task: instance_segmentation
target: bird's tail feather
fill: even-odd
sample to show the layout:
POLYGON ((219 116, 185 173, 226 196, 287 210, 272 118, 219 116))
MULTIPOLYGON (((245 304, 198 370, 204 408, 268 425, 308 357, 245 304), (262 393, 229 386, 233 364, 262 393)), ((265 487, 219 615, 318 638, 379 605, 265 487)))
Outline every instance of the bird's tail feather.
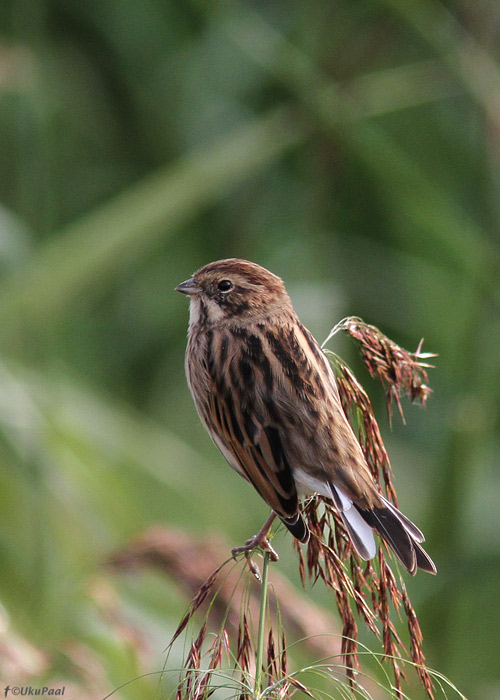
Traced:
POLYGON ((434 574, 437 572, 435 565, 420 544, 423 540, 423 536, 419 529, 397 510, 391 503, 383 507, 368 509, 363 509, 355 506, 365 521, 379 533, 382 538, 392 550, 405 568, 414 576, 418 568, 434 574))
POLYGON ((414 542, 415 552, 416 552, 417 568, 432 574, 437 574, 437 569, 433 561, 421 546, 420 544, 414 542))
POLYGON ((382 497, 384 506, 371 509, 362 509, 343 494, 339 488, 331 484, 331 490, 334 502, 340 513, 349 535, 356 550, 363 559, 370 559, 375 556, 376 550, 372 530, 376 530, 407 570, 414 575, 419 568, 430 573, 436 573, 436 567, 420 544, 424 539, 422 532, 404 515, 392 504, 382 497))
POLYGON ((310 533, 308 528, 301 513, 297 512, 295 516, 287 518, 279 516, 282 521, 295 538, 304 544, 306 544, 309 540, 310 533))
POLYGON ((330 485, 332 496, 335 505, 341 516, 350 538, 356 550, 361 557, 366 560, 372 559, 376 553, 376 545, 372 529, 367 523, 360 512, 353 506, 353 502, 344 495, 343 492, 332 484, 330 485))
MULTIPOLYGON (((424 539, 422 532, 403 514, 392 504, 381 496, 384 506, 371 509, 363 509, 354 503, 335 485, 329 484, 334 503, 342 518, 344 524, 355 549, 361 558, 368 560, 374 558, 376 554, 376 545, 373 533, 375 529, 392 550, 405 568, 413 575, 420 569, 435 574, 437 570, 433 562, 420 544, 424 539)), ((310 534, 302 514, 298 511, 293 517, 278 516, 295 538, 304 544, 308 542, 310 534)))

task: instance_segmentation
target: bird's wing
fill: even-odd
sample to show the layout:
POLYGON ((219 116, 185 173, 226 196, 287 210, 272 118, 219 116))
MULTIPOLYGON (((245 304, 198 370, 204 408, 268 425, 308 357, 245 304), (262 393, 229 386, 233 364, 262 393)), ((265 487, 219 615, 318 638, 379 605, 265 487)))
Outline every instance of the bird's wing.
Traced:
POLYGON ((266 503, 279 515, 286 519, 296 515, 298 508, 298 498, 295 484, 279 430, 263 417, 250 412, 246 406, 237 405, 230 394, 222 395, 215 393, 210 396, 210 419, 213 424, 210 432, 215 442, 231 466, 254 486, 266 503))

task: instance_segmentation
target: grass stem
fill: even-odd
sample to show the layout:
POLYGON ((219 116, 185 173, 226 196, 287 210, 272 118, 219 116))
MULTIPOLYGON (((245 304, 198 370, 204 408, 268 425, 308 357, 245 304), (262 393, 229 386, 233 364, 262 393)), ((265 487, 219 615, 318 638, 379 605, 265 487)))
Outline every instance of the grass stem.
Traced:
POLYGON ((254 691, 254 699, 259 700, 261 693, 264 646, 265 624, 268 596, 268 577, 270 557, 270 553, 266 550, 264 557, 261 585, 261 596, 258 635, 257 641, 255 678, 254 691))

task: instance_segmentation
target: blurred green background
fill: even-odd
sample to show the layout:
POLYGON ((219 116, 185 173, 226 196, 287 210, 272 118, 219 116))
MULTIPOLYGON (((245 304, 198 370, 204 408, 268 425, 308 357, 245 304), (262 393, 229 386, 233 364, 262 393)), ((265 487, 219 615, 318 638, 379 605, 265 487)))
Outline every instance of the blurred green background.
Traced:
MULTIPOLYGON (((500 6, 492 0, 440 2, 433 0, 242 1, 116 0, 3 0, 0 7, 0 570, 2 682, 66 683, 76 697, 97 698, 139 673, 161 669, 164 648, 190 597, 164 578, 147 572, 129 578, 102 574, 102 561, 154 523, 194 533, 221 532, 235 545, 253 533, 268 514, 262 501, 225 465, 199 423, 184 380, 183 359, 188 313, 186 300, 172 290, 203 263, 236 255, 263 264, 284 278, 299 314, 320 341, 344 315, 358 314, 410 350, 425 336, 424 350, 439 353, 430 377, 434 393, 427 409, 406 407, 407 427, 396 418, 391 432, 385 415, 383 391, 366 377, 352 344, 343 338, 330 345, 353 365, 372 396, 392 460, 401 507, 427 534, 427 548, 440 570, 436 578, 421 574, 406 582, 423 628, 427 660, 472 699, 500 699, 499 355, 500 91, 500 6), (106 595, 148 642, 143 654, 98 605, 106 595)), ((145 698, 157 681, 143 680, 120 691, 119 698, 145 698)), ((285 539, 280 542, 283 567, 298 584, 285 539)))

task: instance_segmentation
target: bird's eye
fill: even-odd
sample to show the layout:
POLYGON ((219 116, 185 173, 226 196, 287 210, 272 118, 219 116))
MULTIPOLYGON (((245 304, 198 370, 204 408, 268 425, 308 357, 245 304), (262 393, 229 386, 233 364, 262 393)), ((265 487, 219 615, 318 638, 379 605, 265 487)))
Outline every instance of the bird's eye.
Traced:
POLYGON ((229 280, 221 280, 218 284, 218 289, 223 292, 226 292, 232 289, 233 285, 231 281, 229 280))

